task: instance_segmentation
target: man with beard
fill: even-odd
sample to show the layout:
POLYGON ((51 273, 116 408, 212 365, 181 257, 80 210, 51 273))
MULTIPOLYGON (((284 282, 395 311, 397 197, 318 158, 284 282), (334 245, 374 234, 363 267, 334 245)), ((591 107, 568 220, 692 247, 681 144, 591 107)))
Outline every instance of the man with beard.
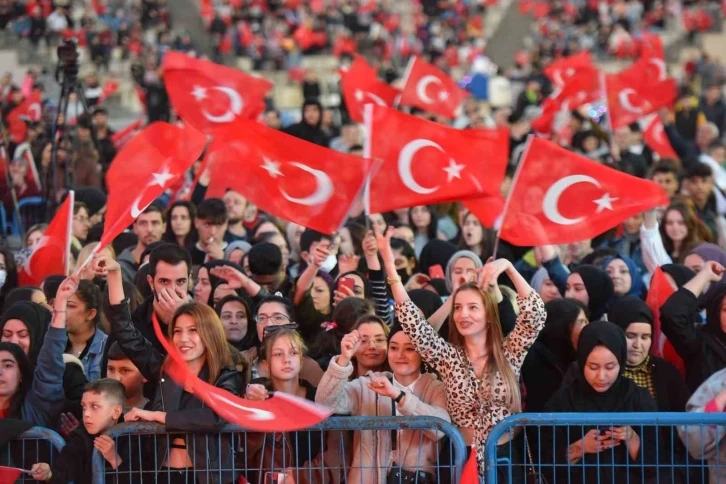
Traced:
POLYGON ((228 223, 228 227, 223 240, 229 243, 239 240, 248 240, 248 235, 247 230, 243 224, 244 216, 247 206, 247 202, 245 198, 237 192, 229 189, 223 196, 223 200, 227 210, 228 223))
POLYGON ((143 211, 135 221, 132 227, 138 241, 136 246, 125 249, 117 258, 122 270, 124 278, 130 281, 134 281, 135 276, 140 264, 142 255, 147 246, 155 242, 160 241, 166 229, 166 224, 163 211, 158 205, 151 204, 143 211))

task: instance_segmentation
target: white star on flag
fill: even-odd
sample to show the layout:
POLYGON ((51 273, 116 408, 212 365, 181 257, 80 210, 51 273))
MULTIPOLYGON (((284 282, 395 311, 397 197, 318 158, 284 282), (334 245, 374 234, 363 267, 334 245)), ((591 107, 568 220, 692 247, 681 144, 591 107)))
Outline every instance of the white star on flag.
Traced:
POLYGON ((277 176, 284 176, 280 170, 280 163, 273 160, 267 158, 263 158, 264 161, 261 167, 268 172, 269 175, 273 178, 277 178, 277 176))
POLYGON ((612 202, 618 200, 618 198, 612 198, 609 193, 605 193, 600 199, 593 200, 594 203, 598 205, 596 213, 600 213, 606 209, 613 211, 612 202))
POLYGON ((448 99, 449 95, 447 91, 441 91, 438 96, 441 101, 444 101, 448 99))
POLYGON ((203 87, 196 85, 193 88, 192 95, 198 102, 203 100, 206 99, 207 95, 207 89, 203 87))
POLYGON ((354 94, 355 99, 359 101, 362 101, 363 99, 363 92, 359 89, 357 89, 354 94))
POLYGON ((455 178, 461 179, 461 172, 466 166, 462 164, 457 164, 454 159, 449 159, 449 165, 442 170, 448 174, 447 182, 451 182, 455 178))
POLYGON ((170 173, 169 168, 164 168, 162 173, 152 173, 154 180, 153 184, 159 186, 163 188, 165 187, 167 182, 175 176, 170 173))

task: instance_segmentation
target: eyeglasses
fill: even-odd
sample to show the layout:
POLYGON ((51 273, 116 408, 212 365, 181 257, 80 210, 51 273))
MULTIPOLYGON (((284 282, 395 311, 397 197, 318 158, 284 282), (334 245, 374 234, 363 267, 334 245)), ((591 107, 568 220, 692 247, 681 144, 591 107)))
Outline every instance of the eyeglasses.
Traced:
POLYGON ((363 338, 361 341, 361 346, 363 347, 367 347, 371 345, 371 343, 372 343, 374 347, 385 347, 387 344, 387 339, 383 338, 374 338, 376 339, 363 338))
POLYGON ((281 330, 297 330, 299 326, 297 323, 291 323, 287 324, 269 326, 265 327, 263 331, 263 340, 267 336, 281 330))
POLYGON ((290 321, 290 317, 281 313, 275 313, 269 316, 267 315, 259 315, 254 318, 257 323, 264 324, 271 322, 278 325, 283 324, 287 321, 290 321))

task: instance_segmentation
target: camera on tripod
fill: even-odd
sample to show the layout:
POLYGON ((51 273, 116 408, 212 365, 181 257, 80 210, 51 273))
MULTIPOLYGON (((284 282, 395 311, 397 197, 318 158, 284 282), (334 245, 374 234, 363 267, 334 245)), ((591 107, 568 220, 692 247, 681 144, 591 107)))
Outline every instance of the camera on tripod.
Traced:
POLYGON ((56 72, 56 78, 58 78, 58 74, 63 73, 64 80, 68 81, 77 79, 79 71, 79 53, 77 47, 76 39, 68 39, 70 40, 65 40, 57 47, 58 64, 56 72))

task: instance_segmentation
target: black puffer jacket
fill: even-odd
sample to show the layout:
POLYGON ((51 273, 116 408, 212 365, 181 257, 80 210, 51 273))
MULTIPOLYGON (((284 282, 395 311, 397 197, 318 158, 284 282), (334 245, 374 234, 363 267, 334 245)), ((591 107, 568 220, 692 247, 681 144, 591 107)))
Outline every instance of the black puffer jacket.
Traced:
MULTIPOLYGON (((167 432, 193 433, 192 439, 187 439, 186 447, 195 465, 196 480, 201 484, 234 482, 235 476, 229 471, 220 473, 219 469, 232 469, 234 456, 231 437, 223 435, 220 439, 215 435, 226 423, 200 400, 188 393, 162 372, 165 357, 138 331, 132 323, 127 300, 118 305, 112 305, 110 312, 111 332, 124 352, 147 380, 159 382, 153 401, 153 410, 166 412, 166 428, 167 432), (215 470, 207 473, 206 469, 215 470)), ((239 397, 244 386, 243 375, 233 368, 224 368, 216 380, 215 386, 226 390, 239 397)), ((156 461, 160 467, 168 455, 167 439, 157 439, 156 461)), ((206 365, 198 376, 205 381, 209 374, 206 365)))

